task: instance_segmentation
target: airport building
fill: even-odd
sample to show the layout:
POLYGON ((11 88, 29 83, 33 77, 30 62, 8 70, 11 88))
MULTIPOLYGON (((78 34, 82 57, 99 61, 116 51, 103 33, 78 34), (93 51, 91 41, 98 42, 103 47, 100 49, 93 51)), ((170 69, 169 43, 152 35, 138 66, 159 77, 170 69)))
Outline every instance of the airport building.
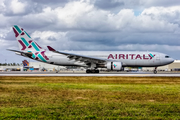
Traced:
POLYGON ((23 71, 23 65, 19 65, 21 66, 0 66, 0 71, 23 71))
POLYGON ((67 68, 63 66, 61 66, 53 65, 41 62, 29 62, 29 67, 31 70, 44 71, 53 71, 66 70, 67 68))
POLYGON ((48 64, 41 62, 29 62, 26 60, 25 60, 21 62, 23 63, 23 64, 19 66, 0 66, 0 71, 50 71, 48 72, 53 71, 66 70, 67 68, 63 66, 60 66, 48 64))
MULTIPOLYGON (((157 67, 157 71, 180 71, 180 60, 175 60, 174 62, 168 65, 157 67)), ((145 71, 153 71, 154 69, 154 67, 143 67, 142 70, 145 71)))

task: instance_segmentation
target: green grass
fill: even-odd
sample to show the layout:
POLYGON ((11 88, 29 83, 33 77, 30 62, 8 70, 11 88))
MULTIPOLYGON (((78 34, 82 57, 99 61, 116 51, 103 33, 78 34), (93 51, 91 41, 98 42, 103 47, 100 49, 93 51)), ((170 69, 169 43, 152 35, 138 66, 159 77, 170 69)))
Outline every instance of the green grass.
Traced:
POLYGON ((0 119, 180 119, 180 78, 176 77, 108 77, 0 77, 0 119))

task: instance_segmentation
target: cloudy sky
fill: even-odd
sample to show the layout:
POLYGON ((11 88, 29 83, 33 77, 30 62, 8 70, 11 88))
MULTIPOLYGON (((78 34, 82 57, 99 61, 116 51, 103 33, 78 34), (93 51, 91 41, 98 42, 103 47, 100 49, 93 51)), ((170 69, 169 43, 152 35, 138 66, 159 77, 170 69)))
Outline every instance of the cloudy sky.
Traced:
POLYGON ((18 25, 24 28, 31 36, 39 44, 44 48, 49 45, 59 50, 75 50, 82 51, 86 50, 91 51, 97 50, 98 51, 113 51, 115 50, 120 51, 124 50, 137 51, 153 51, 162 52, 168 54, 175 59, 180 59, 180 0, 51 0, 0 0, 0 63, 9 62, 17 62, 19 63, 26 58, 18 56, 13 53, 6 50, 7 48, 12 49, 19 49, 12 30, 12 25, 18 25))

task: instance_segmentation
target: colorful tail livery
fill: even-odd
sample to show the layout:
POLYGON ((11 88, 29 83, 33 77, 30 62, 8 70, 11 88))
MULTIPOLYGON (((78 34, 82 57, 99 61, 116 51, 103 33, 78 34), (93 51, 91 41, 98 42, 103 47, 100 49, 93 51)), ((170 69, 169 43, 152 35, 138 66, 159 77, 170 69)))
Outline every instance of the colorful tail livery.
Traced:
POLYGON ((29 55, 27 56, 33 59, 38 60, 45 62, 48 62, 46 61, 50 59, 46 56, 45 52, 47 51, 44 49, 43 49, 33 40, 32 39, 26 31, 22 28, 16 25, 14 25, 13 28, 13 30, 15 34, 16 40, 18 41, 19 47, 22 52, 25 52, 29 55))
POLYGON ((29 67, 29 62, 27 60, 23 60, 25 61, 22 61, 24 67, 29 67))
POLYGON ((13 30, 15 34, 15 36, 18 42, 20 50, 23 51, 42 51, 43 49, 34 41, 32 39, 24 29, 16 25, 14 25, 13 28, 13 30))

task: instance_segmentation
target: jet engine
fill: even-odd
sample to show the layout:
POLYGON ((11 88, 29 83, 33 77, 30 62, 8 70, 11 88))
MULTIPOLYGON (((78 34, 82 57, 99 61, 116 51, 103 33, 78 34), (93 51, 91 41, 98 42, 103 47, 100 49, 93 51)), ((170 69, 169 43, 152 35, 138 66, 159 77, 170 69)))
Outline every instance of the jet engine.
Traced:
POLYGON ((112 70, 116 71, 117 70, 121 70, 122 68, 122 63, 120 62, 108 62, 107 64, 107 68, 108 70, 112 70))
POLYGON ((15 52, 16 55, 20 55, 21 57, 22 54, 18 52, 15 52))

